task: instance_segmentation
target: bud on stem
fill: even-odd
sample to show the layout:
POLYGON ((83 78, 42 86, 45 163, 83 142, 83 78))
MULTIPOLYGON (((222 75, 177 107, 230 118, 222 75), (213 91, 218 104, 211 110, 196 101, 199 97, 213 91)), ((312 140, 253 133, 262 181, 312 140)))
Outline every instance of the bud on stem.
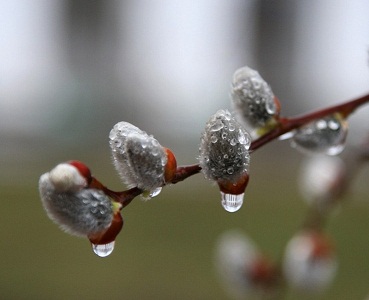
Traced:
POLYGON ((280 111, 280 104, 278 99, 274 95, 270 87, 257 71, 256 71, 246 66, 236 70, 233 76, 231 95, 233 104, 239 118, 243 122, 258 135, 261 135, 265 133, 269 127, 272 128, 277 124, 276 120, 278 119, 280 111))
POLYGON ((39 182, 39 188, 42 203, 50 219, 60 226, 60 228, 71 234, 79 236, 87 236, 94 245, 94 251, 100 256, 107 256, 114 250, 114 240, 119 233, 123 225, 123 220, 120 214, 121 204, 110 199, 106 191, 110 191, 99 182, 96 178, 92 177, 91 173, 88 167, 79 161, 70 161, 70 162, 59 164, 49 172, 42 175, 39 182), (96 251, 95 248, 108 248, 108 251, 96 251))
POLYGON ((211 117, 207 123, 201 138, 199 159, 202 172, 207 179, 217 182, 221 190, 222 204, 225 209, 230 212, 236 211, 241 207, 243 200, 243 194, 248 181, 248 169, 250 157, 248 150, 251 143, 251 139, 248 133, 232 116, 227 110, 220 110, 211 117))
POLYGON ((177 166, 174 154, 167 148, 161 146, 157 140, 143 131, 129 123, 125 122, 118 122, 111 131, 109 136, 113 159, 114 164, 123 182, 130 188, 137 187, 144 191, 144 195, 148 194, 152 196, 159 193, 161 187, 174 178, 177 166))

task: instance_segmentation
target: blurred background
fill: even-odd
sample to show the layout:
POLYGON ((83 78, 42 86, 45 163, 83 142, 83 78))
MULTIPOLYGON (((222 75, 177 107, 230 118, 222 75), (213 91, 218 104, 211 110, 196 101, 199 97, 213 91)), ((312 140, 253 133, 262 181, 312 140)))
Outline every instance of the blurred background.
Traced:
MULTIPOLYGON (((258 70, 282 102, 282 114, 288 116, 358 97, 368 92, 369 2, 364 0, 291 1, 163 0, 92 1, 0 0, 0 200, 2 204, 0 256, 0 290, 2 299, 181 299, 228 299, 214 271, 213 256, 216 239, 225 229, 240 228, 253 238, 272 260, 279 258, 287 242, 300 225, 307 207, 301 199, 296 182, 299 163, 304 158, 285 142, 274 142, 252 154, 250 183, 246 193, 244 207, 235 214, 228 214, 221 208, 219 190, 197 175, 180 184, 165 188, 157 198, 145 203, 137 199, 123 211, 125 226, 117 240, 115 252, 107 258, 102 259, 93 254, 87 239, 74 238, 63 233, 46 216, 39 200, 38 178, 57 164, 70 159, 77 159, 86 163, 96 177, 113 190, 124 190, 110 161, 108 134, 115 123, 125 120, 152 134, 175 153, 179 164, 191 164, 196 162, 200 134, 209 116, 222 108, 231 108, 229 96, 231 76, 237 68, 246 65, 258 70)), ((322 295, 321 299, 364 299, 369 293, 369 229, 368 171, 364 169, 359 175, 345 204, 328 222, 327 231, 335 240, 339 261, 339 270, 333 285, 322 295)), ((348 143, 357 143, 369 128, 369 110, 365 107, 352 117, 348 143)), ((286 299, 296 299, 298 293, 287 292, 286 299)))

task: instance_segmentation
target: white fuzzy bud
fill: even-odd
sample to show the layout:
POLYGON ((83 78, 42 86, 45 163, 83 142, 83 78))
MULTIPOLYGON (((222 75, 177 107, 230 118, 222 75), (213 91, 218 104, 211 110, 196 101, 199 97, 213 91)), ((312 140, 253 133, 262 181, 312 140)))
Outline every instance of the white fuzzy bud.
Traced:
POLYGON ((127 122, 118 122, 111 131, 109 136, 114 165, 124 183, 129 187, 137 187, 146 191, 150 191, 161 186, 165 183, 165 168, 167 161, 167 156, 164 149, 154 137, 150 136, 145 132, 127 122))
POLYGON ((61 227, 65 231, 71 234, 79 236, 84 236, 100 232, 108 228, 113 220, 113 208, 111 200, 102 191, 95 189, 87 188, 87 180, 78 172, 77 168, 67 163, 63 163, 58 165, 48 173, 43 174, 40 178, 39 183, 39 190, 42 203, 49 218, 61 227))
POLYGON ((251 138, 247 131, 233 118, 229 111, 225 110, 220 110, 210 118, 206 125, 205 130, 202 134, 200 145, 200 153, 199 160, 202 171, 206 178, 213 180, 224 180, 232 182, 236 182, 241 177, 248 172, 250 157, 248 149, 251 143, 251 138))
POLYGON ((240 231, 236 230, 229 230, 221 235, 216 246, 215 259, 215 265, 222 284, 224 287, 234 299, 258 299, 261 293, 266 296, 268 292, 272 292, 273 282, 275 275, 275 268, 264 257, 257 248, 253 241, 240 231))
POLYGON ((250 239, 238 230, 231 230, 222 234, 219 238, 216 246, 215 259, 215 265, 222 284, 231 296, 236 299, 246 299, 252 292, 253 284, 247 276, 247 270, 252 268, 253 262, 257 259, 258 253, 256 246, 250 239))
POLYGON ((54 187, 56 192, 72 192, 77 191, 87 186, 86 178, 83 177, 74 166, 66 163, 63 163, 58 165, 53 169, 49 173, 49 178, 54 187))
POLYGON ((315 155, 305 160, 301 169, 299 184, 301 192, 305 200, 310 204, 314 205, 323 211, 331 206, 328 205, 339 196, 345 186, 346 174, 346 168, 345 164, 340 157, 336 156, 319 155, 315 155))
POLYGON ((274 95, 270 87, 257 71, 245 66, 236 71, 233 76, 231 94, 232 101, 236 111, 241 120, 245 121, 250 126, 253 128, 263 127, 270 119, 279 113, 279 108, 276 103, 274 95))
POLYGON ((321 233, 308 232, 304 232, 293 237, 288 244, 286 249, 283 267, 284 273, 288 283, 295 288, 308 292, 320 292, 324 289, 329 286, 333 279, 337 268, 337 261, 332 247, 327 239, 321 233))

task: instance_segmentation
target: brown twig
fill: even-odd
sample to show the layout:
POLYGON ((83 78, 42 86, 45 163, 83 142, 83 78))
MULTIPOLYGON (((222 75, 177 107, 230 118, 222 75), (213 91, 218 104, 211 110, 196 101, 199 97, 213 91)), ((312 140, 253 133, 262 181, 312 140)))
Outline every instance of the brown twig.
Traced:
MULTIPOLYGON (((279 118, 276 126, 266 134, 255 140, 251 144, 250 151, 253 151, 272 141, 282 135, 318 119, 328 116, 334 113, 340 113, 345 118, 351 114, 359 107, 369 102, 369 93, 359 98, 337 105, 321 109, 295 117, 289 118, 279 118)), ((143 191, 136 187, 126 191, 120 192, 115 192, 105 188, 105 192, 116 201, 121 203, 123 207, 127 206, 136 196, 141 195, 143 191)), ((201 168, 198 163, 193 165, 185 166, 179 166, 176 171, 176 173, 171 182, 165 184, 175 184, 188 178, 200 172, 201 168)))
POLYGON ((359 107, 369 102, 369 93, 361 97, 341 104, 325 108, 301 115, 296 117, 290 118, 281 118, 279 124, 273 129, 258 139, 252 142, 250 150, 255 150, 267 143, 284 134, 298 128, 311 122, 314 120, 322 118, 331 115, 335 113, 339 113, 345 118, 349 116, 352 113, 359 107))

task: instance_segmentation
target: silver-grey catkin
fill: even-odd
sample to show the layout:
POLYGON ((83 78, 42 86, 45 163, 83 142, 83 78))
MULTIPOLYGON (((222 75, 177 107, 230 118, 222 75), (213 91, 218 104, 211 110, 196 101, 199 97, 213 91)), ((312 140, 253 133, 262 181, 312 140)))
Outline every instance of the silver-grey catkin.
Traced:
POLYGON ((125 122, 118 122, 111 131, 109 136, 114 165, 122 180, 128 187, 137 187, 146 191, 149 191, 161 186, 165 183, 164 172, 167 161, 166 153, 164 149, 155 138, 129 123, 125 122))
POLYGON ((277 113, 278 109, 274 100, 274 95, 270 87, 257 71, 256 71, 246 66, 239 69, 234 73, 231 88, 231 96, 234 107, 238 117, 244 122, 254 128, 262 127, 277 113))
POLYGON ((71 234, 79 236, 85 236, 90 234, 99 232, 109 227, 113 218, 113 209, 111 200, 102 191, 94 189, 82 188, 77 191, 69 191, 59 192, 53 183, 50 179, 49 173, 45 173, 40 177, 39 184, 39 190, 42 203, 49 218, 57 224, 65 231, 71 234))
POLYGON ((211 180, 216 180, 221 179, 236 182, 243 174, 248 172, 250 157, 248 149, 251 143, 251 138, 249 134, 234 118, 228 110, 219 110, 210 118, 206 124, 205 130, 202 134, 201 138, 199 151, 200 153, 199 160, 202 171, 205 177, 211 180))

